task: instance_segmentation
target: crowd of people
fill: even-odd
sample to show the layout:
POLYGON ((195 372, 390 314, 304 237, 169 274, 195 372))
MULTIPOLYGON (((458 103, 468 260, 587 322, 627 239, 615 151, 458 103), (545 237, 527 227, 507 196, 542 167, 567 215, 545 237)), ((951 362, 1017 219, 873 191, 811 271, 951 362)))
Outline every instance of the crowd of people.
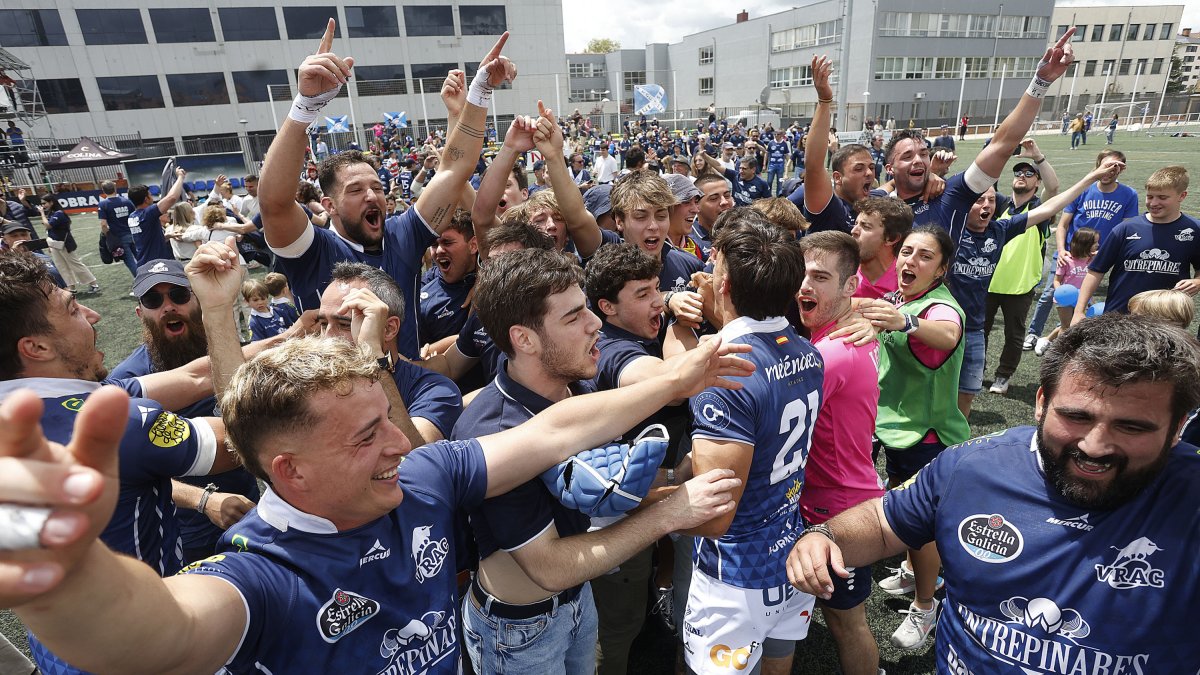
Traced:
MULTIPOLYGON (((244 196, 222 175, 210 195, 192 200, 182 171, 156 202, 145 186, 102 186, 103 250, 128 265, 144 343, 110 372, 95 344, 98 314, 80 302, 96 280, 73 258, 68 218, 49 196, 42 209, 50 256, 41 255, 25 208, 4 204, 0 279, 0 541, 0 603, 22 618, 41 672, 627 673, 633 641, 649 616, 673 632, 679 667, 695 673, 791 673, 819 606, 839 657, 814 669, 856 675, 883 672, 864 604, 873 591, 913 598, 889 641, 902 650, 922 649, 936 625, 937 672, 1188 672, 1200 659, 1189 627, 1180 610, 1200 594, 1193 553, 1200 538, 1200 458, 1187 423, 1200 405, 1200 343, 1188 333, 1200 280, 1200 223, 1181 212, 1189 177, 1182 167, 1161 167, 1146 181, 1144 215, 1135 189, 1118 182, 1128 158, 1112 148, 1067 186, 1028 134, 1047 90, 1072 64, 1071 29, 1045 51, 1029 88, 970 165, 957 174, 951 129, 931 140, 915 129, 884 129, 867 144, 838 144, 831 111, 833 66, 822 56, 811 63, 817 106, 810 125, 746 130, 711 118, 681 137, 640 119, 616 139, 535 102, 484 155, 491 92, 518 75, 501 36, 471 80, 455 69, 442 84, 448 127, 421 145, 381 128, 371 151, 332 151, 308 129, 354 71, 354 59, 331 52, 335 23, 298 69, 298 93, 258 175, 244 177, 244 196), (989 392, 1002 395, 1026 350, 1042 358, 1031 426, 972 440, 968 418, 985 379, 985 345, 998 309, 1004 313, 1003 345, 989 392), (906 552, 905 561, 875 585, 871 564, 906 552), (1058 306, 1061 328, 1042 338, 1049 309, 1058 306), (1060 211, 1051 259, 1042 253, 1060 211), (1109 274, 1106 302, 1092 300, 1109 274)), ((21 658, 0 652, 5 673, 21 658)))

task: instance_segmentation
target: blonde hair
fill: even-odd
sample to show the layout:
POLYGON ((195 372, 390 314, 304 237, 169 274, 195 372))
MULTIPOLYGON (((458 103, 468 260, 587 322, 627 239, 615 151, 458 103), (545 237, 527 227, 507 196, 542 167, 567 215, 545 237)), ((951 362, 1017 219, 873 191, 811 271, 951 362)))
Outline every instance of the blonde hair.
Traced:
POLYGON ((532 194, 528 198, 522 205, 526 211, 527 217, 544 210, 549 210, 553 216, 563 217, 552 189, 541 189, 532 194))
POLYGON ((205 206, 200 217, 203 224, 210 229, 213 229, 215 225, 226 222, 226 216, 225 207, 221 204, 210 204, 205 206))
POLYGON ((657 174, 651 171, 635 171, 620 178, 614 185, 609 196, 614 216, 621 218, 635 209, 647 207, 651 209, 668 208, 676 205, 677 201, 667 182, 657 174))
POLYGON ((262 281, 255 279, 251 279, 243 282, 241 289, 241 295, 248 302, 252 297, 259 296, 269 300, 271 295, 266 284, 262 281))
POLYGON ((1128 303, 1128 309, 1131 314, 1145 316, 1158 319, 1175 324, 1184 329, 1189 327, 1195 316, 1195 308, 1193 299, 1184 292, 1176 290, 1150 290, 1138 293, 1131 298, 1128 303))
POLYGON ((191 204, 186 201, 179 201, 170 210, 170 220, 171 224, 183 228, 185 228, 195 223, 195 213, 191 204))
POLYGON ((786 197, 773 197, 756 200, 749 206, 763 215, 773 224, 791 232, 806 231, 810 225, 798 207, 786 197))
POLYGON ((1185 167, 1176 165, 1163 167, 1157 170, 1147 179, 1146 190, 1159 190, 1168 189, 1180 194, 1187 190, 1189 183, 1189 176, 1185 167))
POLYGON ((270 272, 263 277, 263 281, 268 291, 272 296, 276 296, 280 295, 289 283, 286 276, 278 272, 270 272))
POLYGON ((309 400, 316 392, 331 391, 340 397, 349 395, 358 381, 377 382, 381 373, 376 362, 368 353, 347 340, 314 336, 287 340, 278 347, 260 353, 235 371, 219 403, 229 442, 238 455, 244 467, 258 478, 270 483, 270 476, 262 461, 265 454, 279 447, 274 438, 281 434, 303 434, 321 422, 322 411, 310 408, 309 400))

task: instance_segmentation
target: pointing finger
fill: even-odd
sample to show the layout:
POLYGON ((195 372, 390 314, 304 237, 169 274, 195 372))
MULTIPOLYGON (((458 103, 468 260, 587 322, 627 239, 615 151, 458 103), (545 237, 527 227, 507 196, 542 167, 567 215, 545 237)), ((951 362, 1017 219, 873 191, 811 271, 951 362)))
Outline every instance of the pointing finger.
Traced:
POLYGON ((329 18, 328 20, 326 29, 321 39, 320 44, 316 53, 328 53, 332 47, 332 44, 336 29, 336 23, 333 18, 329 18))

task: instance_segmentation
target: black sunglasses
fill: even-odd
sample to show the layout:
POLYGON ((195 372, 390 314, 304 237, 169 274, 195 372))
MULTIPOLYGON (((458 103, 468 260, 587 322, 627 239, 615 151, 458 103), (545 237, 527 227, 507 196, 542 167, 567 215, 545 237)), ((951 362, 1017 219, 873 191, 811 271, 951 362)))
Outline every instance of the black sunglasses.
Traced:
POLYGON ((173 286, 165 295, 157 291, 151 290, 141 296, 139 300, 140 304, 147 309, 153 310, 157 309, 163 305, 165 298, 169 297, 172 303, 176 305, 182 305, 186 304, 191 300, 192 294, 191 289, 178 286, 173 286))
POLYGON ((1027 178, 1037 176, 1036 172, 1029 170, 1015 170, 1013 173, 1015 177, 1023 177, 1027 178))

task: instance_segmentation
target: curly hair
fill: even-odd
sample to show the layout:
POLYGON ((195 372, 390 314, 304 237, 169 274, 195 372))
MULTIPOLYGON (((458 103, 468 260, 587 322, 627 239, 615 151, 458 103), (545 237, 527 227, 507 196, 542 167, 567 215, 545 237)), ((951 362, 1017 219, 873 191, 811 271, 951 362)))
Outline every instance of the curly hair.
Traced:
POLYGON ((45 265, 31 253, 14 250, 0 251, 0 312, 6 319, 0 323, 0 380, 10 380, 19 377, 24 370, 17 349, 17 343, 21 338, 33 335, 45 335, 52 332, 52 326, 49 321, 50 299, 56 287, 45 265))

